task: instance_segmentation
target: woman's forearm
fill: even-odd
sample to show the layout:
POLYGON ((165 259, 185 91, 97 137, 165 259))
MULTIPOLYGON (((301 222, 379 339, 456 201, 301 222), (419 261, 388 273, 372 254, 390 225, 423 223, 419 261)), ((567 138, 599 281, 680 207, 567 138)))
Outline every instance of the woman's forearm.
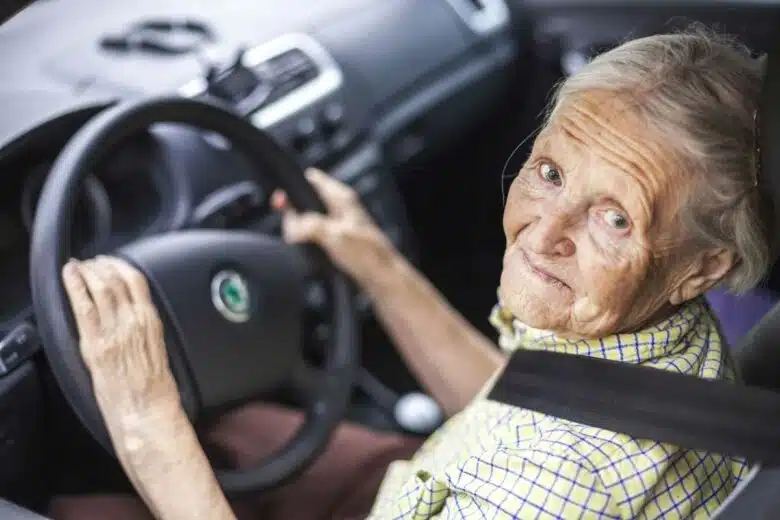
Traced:
POLYGON ((235 516, 218 483, 208 460, 187 417, 179 407, 172 411, 165 410, 155 414, 145 412, 137 414, 126 414, 110 424, 109 428, 120 462, 141 497, 158 520, 188 520, 192 519, 215 520, 235 520, 235 516))
POLYGON ((447 414, 451 415, 463 409, 476 395, 493 374, 504 366, 505 358, 492 342, 467 321, 458 311, 453 308, 428 280, 400 255, 394 255, 393 261, 386 264, 386 270, 370 282, 362 284, 372 301, 377 316, 388 332, 410 368, 447 414))

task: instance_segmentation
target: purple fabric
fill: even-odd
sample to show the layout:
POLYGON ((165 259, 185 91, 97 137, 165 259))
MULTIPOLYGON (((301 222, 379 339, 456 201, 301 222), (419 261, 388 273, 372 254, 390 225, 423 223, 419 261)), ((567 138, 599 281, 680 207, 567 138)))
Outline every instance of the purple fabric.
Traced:
POLYGON ((741 296, 730 294, 722 290, 712 290, 707 295, 707 299, 720 321, 723 334, 730 346, 735 346, 742 337, 780 300, 780 296, 772 291, 759 288, 741 296))

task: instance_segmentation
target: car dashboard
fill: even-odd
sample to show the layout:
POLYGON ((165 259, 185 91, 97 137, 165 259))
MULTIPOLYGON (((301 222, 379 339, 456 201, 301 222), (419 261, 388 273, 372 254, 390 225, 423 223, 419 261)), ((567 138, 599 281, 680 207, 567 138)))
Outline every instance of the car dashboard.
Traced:
MULTIPOLYGON (((65 143, 94 115, 117 102, 158 95, 210 98, 231 107, 294 154, 302 166, 317 166, 354 187, 377 222, 402 252, 414 260, 416 246, 394 175, 446 144, 498 98, 509 82, 518 50, 508 6, 501 0, 441 0, 421 3, 413 0, 331 0, 320 2, 289 0, 282 9, 273 1, 143 0, 109 6, 94 0, 46 0, 34 3, 0 28, 0 104, 6 113, 0 122, 0 254, 0 441, 0 495, 29 504, 23 480, 45 465, 44 393, 37 381, 44 370, 29 287, 29 243, 36 206, 48 171, 65 143), (73 24, 57 23, 55 18, 67 15, 73 24)), ((219 135, 175 124, 158 124, 121 143, 95 166, 77 199, 70 239, 70 256, 84 258, 116 249, 141 237, 189 227, 246 228, 277 234, 280 223, 268 205, 273 186, 265 185, 246 159, 219 135)))
MULTIPOLYGON (((100 9, 94 1, 74 1, 68 7, 86 15, 70 28, 59 25, 55 35, 37 34, 36 48, 14 49, 15 37, 45 28, 45 19, 59 11, 60 1, 38 2, 9 22, 5 41, 0 34, 0 73, 11 80, 0 92, 0 102, 12 110, 0 125, 0 158, 4 167, 0 247, 11 267, 1 274, 0 332, 29 316, 25 246, 45 175, 63 142, 92 114, 117 101, 153 95, 175 94, 195 98, 205 95, 227 103, 296 154, 302 164, 319 166, 354 183, 371 200, 370 209, 399 244, 404 241, 404 217, 390 186, 379 188, 386 176, 380 172, 405 163, 441 142, 467 120, 461 111, 478 112, 502 84, 515 54, 515 42, 509 37, 509 12, 503 2, 486 2, 484 10, 469 9, 470 1, 456 0, 435 2, 424 9, 412 1, 372 2, 355 0, 318 3, 290 2, 283 11, 274 11, 267 2, 235 2, 228 8, 208 2, 141 2, 118 9, 100 9)), ((251 185, 253 176, 217 137, 177 128, 157 128, 129 143, 90 177, 78 204, 73 240, 74 257, 112 249, 137 236, 182 227, 189 218, 218 224, 227 218, 219 204, 255 204, 259 212, 267 202, 267 190, 251 185)))

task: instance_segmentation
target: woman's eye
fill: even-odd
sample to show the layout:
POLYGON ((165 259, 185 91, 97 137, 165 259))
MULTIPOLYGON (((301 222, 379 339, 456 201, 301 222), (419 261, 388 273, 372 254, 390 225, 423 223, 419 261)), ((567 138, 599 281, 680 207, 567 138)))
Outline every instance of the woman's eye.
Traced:
POLYGON ((604 212, 604 220, 612 227, 619 230, 623 230, 628 229, 630 224, 627 217, 616 210, 611 209, 604 212))
POLYGON ((559 171, 553 166, 548 163, 542 163, 539 170, 540 175, 544 180, 553 184, 557 186, 560 186, 562 182, 562 178, 559 171))

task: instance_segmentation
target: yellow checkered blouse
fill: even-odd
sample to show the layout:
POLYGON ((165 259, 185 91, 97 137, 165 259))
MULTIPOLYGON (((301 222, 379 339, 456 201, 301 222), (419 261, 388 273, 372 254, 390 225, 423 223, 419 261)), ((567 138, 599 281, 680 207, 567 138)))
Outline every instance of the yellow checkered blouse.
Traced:
MULTIPOLYGON (((398 461, 389 468, 370 518, 379 520, 458 519, 569 519, 592 518, 621 519, 651 519, 708 518, 749 470, 742 460, 687 450, 649 440, 637 440, 621 434, 486 400, 494 381, 490 382, 472 404, 450 420, 427 441, 412 461, 398 461)), ((523 327, 496 307, 490 319, 501 331, 500 345, 507 353, 517 348, 540 349, 619 360, 709 378, 733 378, 733 371, 713 317, 704 300, 690 303, 664 322, 639 333, 617 335, 594 341, 563 340, 548 332, 523 327)))

